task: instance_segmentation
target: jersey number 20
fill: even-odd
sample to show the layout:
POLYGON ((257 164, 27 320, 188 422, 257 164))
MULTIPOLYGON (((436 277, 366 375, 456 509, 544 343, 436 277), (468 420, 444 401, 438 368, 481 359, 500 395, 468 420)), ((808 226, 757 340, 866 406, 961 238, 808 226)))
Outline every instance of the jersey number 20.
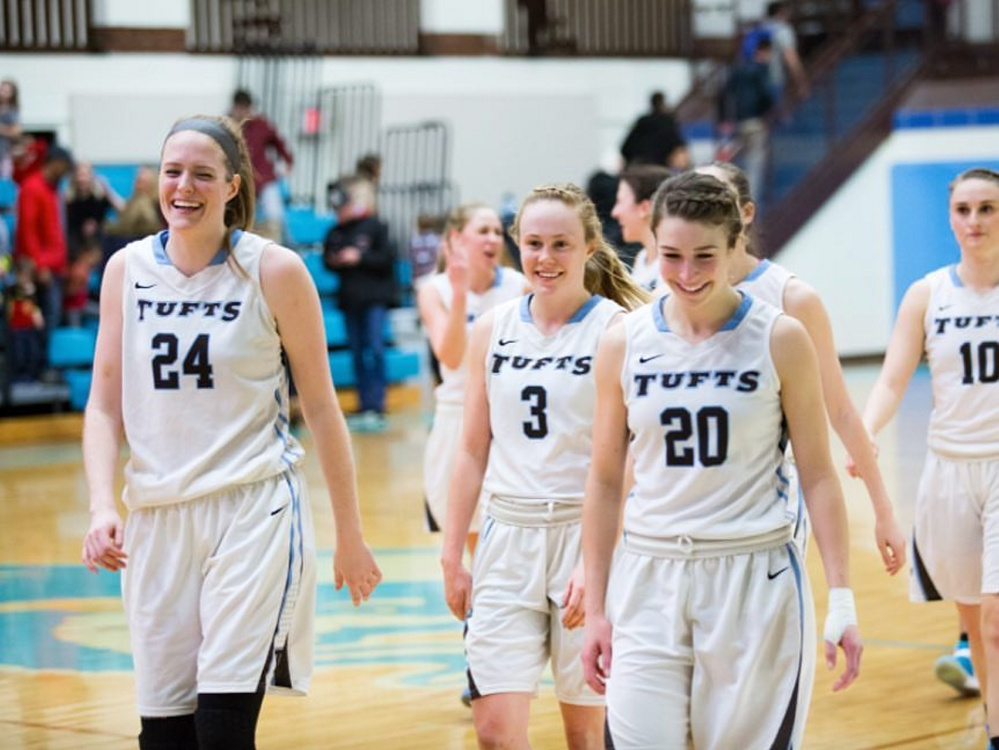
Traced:
POLYGON ((727 456, 729 425, 727 412, 723 408, 715 406, 701 407, 693 416, 686 408, 673 407, 663 410, 660 415, 661 423, 667 430, 665 436, 665 460, 667 466, 694 466, 696 457, 697 462, 706 467, 716 466, 725 462, 727 456))
POLYGON ((179 371, 174 365, 178 359, 179 343, 176 335, 168 333, 159 333, 152 338, 152 348, 159 353, 152 359, 153 384, 156 389, 180 389, 180 374, 196 377, 196 387, 200 389, 214 388, 213 369, 209 359, 209 334, 201 334, 197 336, 184 357, 179 371))

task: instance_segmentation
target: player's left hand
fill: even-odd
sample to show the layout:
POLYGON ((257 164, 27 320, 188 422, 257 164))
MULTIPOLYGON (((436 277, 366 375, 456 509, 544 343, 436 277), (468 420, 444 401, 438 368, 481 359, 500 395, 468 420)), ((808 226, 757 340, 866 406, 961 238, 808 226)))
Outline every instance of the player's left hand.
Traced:
POLYGON ((605 694, 607 681, 611 673, 612 647, 612 626, 605 616, 591 616, 586 622, 583 648, 581 654, 586 682, 596 693, 601 695, 605 694))
MULTIPOLYGON (((838 645, 842 648, 846 662, 846 668, 833 685, 833 692, 845 689, 856 680, 859 675, 859 670, 863 646, 858 626, 850 625, 844 631, 838 645)), ((824 644, 827 669, 831 670, 835 668, 837 656, 837 647, 827 639, 824 644)))
POLYGON ((877 546, 889 575, 894 575, 903 568, 906 561, 906 541, 895 518, 892 514, 889 518, 877 519, 875 525, 875 537, 877 546))
POLYGON ((564 594, 562 607, 564 611, 561 618, 563 626, 570 630, 585 625, 584 595, 585 587, 584 582, 585 578, 582 559, 577 564, 569 580, 564 594))
POLYGON ((346 541, 338 539, 334 560, 335 589, 339 591, 345 584, 349 591, 355 608, 368 599, 382 579, 382 574, 368 546, 362 538, 346 541))

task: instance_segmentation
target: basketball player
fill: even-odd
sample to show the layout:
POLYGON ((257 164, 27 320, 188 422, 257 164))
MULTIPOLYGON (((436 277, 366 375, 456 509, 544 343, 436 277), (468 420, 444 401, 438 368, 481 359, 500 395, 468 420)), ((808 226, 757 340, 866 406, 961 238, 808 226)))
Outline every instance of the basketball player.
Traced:
MULTIPOLYGON (((818 356, 823 398, 827 415, 834 430, 849 453, 857 458, 853 475, 862 477, 875 514, 875 541, 887 571, 891 576, 901 570, 905 562, 905 538, 898 524, 878 466, 876 454, 848 391, 835 345, 828 314, 816 291, 781 265, 751 255, 752 227, 756 209, 745 173, 733 164, 721 162, 698 168, 699 173, 711 175, 726 183, 737 193, 744 231, 737 242, 732 259, 730 280, 741 290, 776 307, 801 322, 811 339, 818 356)), ((796 518, 795 541, 804 549, 808 531, 800 493, 796 491, 793 462, 784 468, 789 480, 791 507, 796 518)))
POLYGON ((466 651, 475 728, 482 748, 527 748, 529 707, 545 665, 550 659, 569 748, 603 748, 604 700, 585 685, 580 660, 583 584, 579 553, 582 496, 591 444, 594 387, 592 363, 598 337, 623 307, 635 307, 647 298, 603 239, 595 207, 580 189, 572 185, 550 185, 534 189, 522 203, 513 228, 531 294, 496 307, 475 323, 470 344, 470 371, 465 397, 464 430, 451 483, 442 562, 447 604, 456 617, 467 620, 466 651), (482 491, 486 497, 481 536, 471 576, 461 563, 464 541, 482 491))
POLYGON ((643 287, 651 291, 660 285, 658 256, 651 225, 651 199, 659 185, 672 175, 666 167, 644 164, 626 168, 621 174, 618 184, 616 199, 611 215, 620 225, 624 241, 630 243, 642 243, 642 248, 635 257, 631 272, 636 281, 643 287))
POLYGON ((347 584, 355 605, 368 598, 382 576, 362 538, 348 437, 330 379, 319 299, 304 264, 295 253, 248 232, 254 213, 252 173, 244 141, 232 120, 199 115, 176 122, 164 142, 159 179, 160 205, 169 229, 133 243, 111 258, 104 276, 93 384, 86 412, 83 445, 92 519, 81 557, 89 569, 124 570, 122 588, 132 641, 138 709, 141 719, 140 748, 252 748, 264 690, 304 694, 311 676, 315 574, 312 522, 304 479, 298 467, 303 451, 289 432, 284 355, 290 364, 331 494, 337 533, 334 573, 337 588, 347 584), (114 475, 123 431, 130 449, 123 500, 130 512, 125 527, 115 507, 114 475))
MULTIPOLYGON (((439 360, 441 381, 435 391, 435 412, 424 455, 424 488, 428 526, 431 531, 440 531, 446 517, 448 487, 462 430, 462 408, 467 370, 467 339, 472 323, 484 312, 501 302, 519 297, 527 287, 523 274, 498 264, 506 242, 498 213, 483 204, 470 203, 457 207, 446 220, 442 245, 445 272, 432 275, 420 288, 418 300, 420 315, 434 355, 439 360)), ((470 553, 474 553, 478 536, 479 520, 476 513, 466 542, 470 553)), ((466 706, 471 706, 471 692, 465 687, 460 698, 466 706)))
MULTIPOLYGON (((924 355, 929 364, 933 396, 926 460, 917 493, 910 596, 914 601, 954 600, 968 636, 974 670, 985 693, 987 707, 999 705, 999 486, 999 340, 996 325, 999 302, 999 172, 981 167, 962 172, 951 184, 949 203, 950 224, 961 252, 958 263, 938 269, 911 285, 903 298, 881 372, 865 408, 863 421, 873 439, 895 413, 912 375, 924 355)), ((999 749, 999 720, 992 709, 990 743, 999 749)))
POLYGON ((584 508, 584 558, 586 562, 586 643, 583 656, 588 685, 607 696, 609 730, 616 748, 686 748, 689 739, 695 747, 799 747, 807 708, 796 701, 804 661, 815 657, 803 648, 813 615, 803 604, 807 582, 799 549, 793 543, 780 471, 788 434, 794 443, 800 476, 830 589, 825 651, 828 666, 834 666, 837 644, 843 647, 848 665, 833 689, 848 687, 858 674, 861 646, 852 591, 848 588, 847 529, 843 500, 829 454, 816 356, 804 327, 775 308, 736 290, 730 283, 731 263, 742 226, 735 193, 714 177, 690 173, 666 181, 653 199, 653 220, 667 295, 630 314, 603 336, 597 356, 593 455, 584 508), (634 456, 635 484, 625 504, 623 544, 610 576, 627 454, 634 456))
MULTIPOLYGON (((420 316, 434 354, 440 363, 441 381, 434 394, 436 403, 433 424, 424 454, 424 483, 428 524, 433 532, 443 528, 447 509, 447 493, 462 428, 462 408, 467 371, 467 342, 472 323, 485 312, 501 302, 520 297, 526 289, 526 281, 521 273, 499 265, 504 246, 504 231, 497 212, 483 204, 471 203, 457 207, 447 219, 443 239, 444 272, 432 275, 421 288, 418 297, 420 316)), ((468 541, 469 552, 474 552, 479 522, 474 518, 468 541)))

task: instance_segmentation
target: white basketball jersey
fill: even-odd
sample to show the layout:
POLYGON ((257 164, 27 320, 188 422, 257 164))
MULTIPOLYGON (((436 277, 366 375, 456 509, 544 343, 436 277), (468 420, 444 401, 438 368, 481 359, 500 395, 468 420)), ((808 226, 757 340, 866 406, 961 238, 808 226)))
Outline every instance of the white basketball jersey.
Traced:
POLYGON ((547 337, 534 326, 529 309, 531 294, 498 307, 486 361, 486 376, 492 434, 488 469, 484 484, 486 494, 521 500, 528 504, 543 504, 551 500, 581 504, 591 455, 595 386, 593 361, 600 336, 620 308, 616 303, 596 295, 590 298, 561 330, 547 337))
POLYGON ((165 251, 166 231, 130 244, 124 250, 122 358, 123 421, 131 455, 126 468, 125 503, 132 509, 190 500, 231 486, 258 481, 280 473, 300 459, 303 451, 288 430, 288 385, 276 323, 260 289, 259 268, 263 247, 271 241, 246 232, 235 233, 232 254, 246 275, 239 273, 221 252, 207 268, 188 278, 174 267, 165 251))
POLYGON ((758 266, 736 285, 736 288, 756 299, 761 300, 782 311, 784 310, 784 295, 787 284, 795 276, 789 270, 780 265, 765 259, 760 262, 758 266))
POLYGON ((933 401, 928 437, 928 447, 943 456, 962 459, 999 457, 999 287, 982 294, 965 287, 956 271, 956 265, 933 271, 925 277, 931 289, 924 320, 925 350, 931 374, 933 401))
POLYGON ((657 259, 651 264, 647 263, 648 251, 644 248, 635 256, 631 270, 631 275, 635 282, 647 290, 651 291, 662 285, 660 274, 660 267, 657 259))
MULTIPOLYGON (((468 291, 466 304, 467 322, 467 329, 471 329, 474 322, 480 315, 502 302, 521 297, 526 287, 526 279, 521 273, 513 269, 497 267, 493 286, 481 294, 468 291)), ((467 352, 459 368, 453 370, 440 363, 441 383, 435 390, 436 403, 463 404, 468 371, 467 352)), ((453 290, 445 272, 432 276, 428 282, 437 290, 446 310, 452 309, 453 290)))
POLYGON ((737 311, 718 333, 694 345, 671 332, 662 312, 662 299, 628 314, 625 320, 627 343, 622 378, 635 466, 635 485, 625 507, 625 532, 647 536, 673 538, 681 535, 704 540, 735 540, 772 532, 787 525, 786 488, 779 475, 786 440, 780 396, 780 385, 770 352, 771 333, 780 311, 745 294, 737 311))

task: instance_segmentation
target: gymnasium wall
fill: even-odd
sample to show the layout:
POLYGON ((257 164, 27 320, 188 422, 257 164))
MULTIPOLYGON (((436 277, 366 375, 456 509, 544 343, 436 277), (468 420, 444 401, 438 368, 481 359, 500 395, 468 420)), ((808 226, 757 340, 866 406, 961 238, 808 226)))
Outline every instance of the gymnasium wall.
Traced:
MULTIPOLYGON (((519 195, 539 182, 554 180, 582 181, 603 161, 615 153, 633 119, 647 110, 650 91, 661 89, 676 103, 690 86, 690 65, 681 60, 559 59, 532 60, 484 57, 365 58, 329 57, 322 60, 322 85, 374 83, 383 94, 383 125, 410 124, 433 119, 446 119, 453 135, 453 176, 462 196, 498 203, 506 190, 519 195)), ((0 54, 0 70, 20 83, 23 121, 27 128, 53 130, 82 158, 103 163, 155 162, 164 132, 176 117, 194 111, 225 112, 238 73, 235 57, 208 55, 115 53, 102 55, 0 54)))
POLYGON ((999 124, 975 124, 995 118, 938 113, 930 117, 897 116, 893 134, 795 236, 776 258, 817 289, 830 313, 838 350, 842 356, 861 356, 884 353, 899 301, 910 283, 932 269, 956 260, 959 252, 949 228, 947 183, 960 171, 975 164, 999 168, 999 124))

